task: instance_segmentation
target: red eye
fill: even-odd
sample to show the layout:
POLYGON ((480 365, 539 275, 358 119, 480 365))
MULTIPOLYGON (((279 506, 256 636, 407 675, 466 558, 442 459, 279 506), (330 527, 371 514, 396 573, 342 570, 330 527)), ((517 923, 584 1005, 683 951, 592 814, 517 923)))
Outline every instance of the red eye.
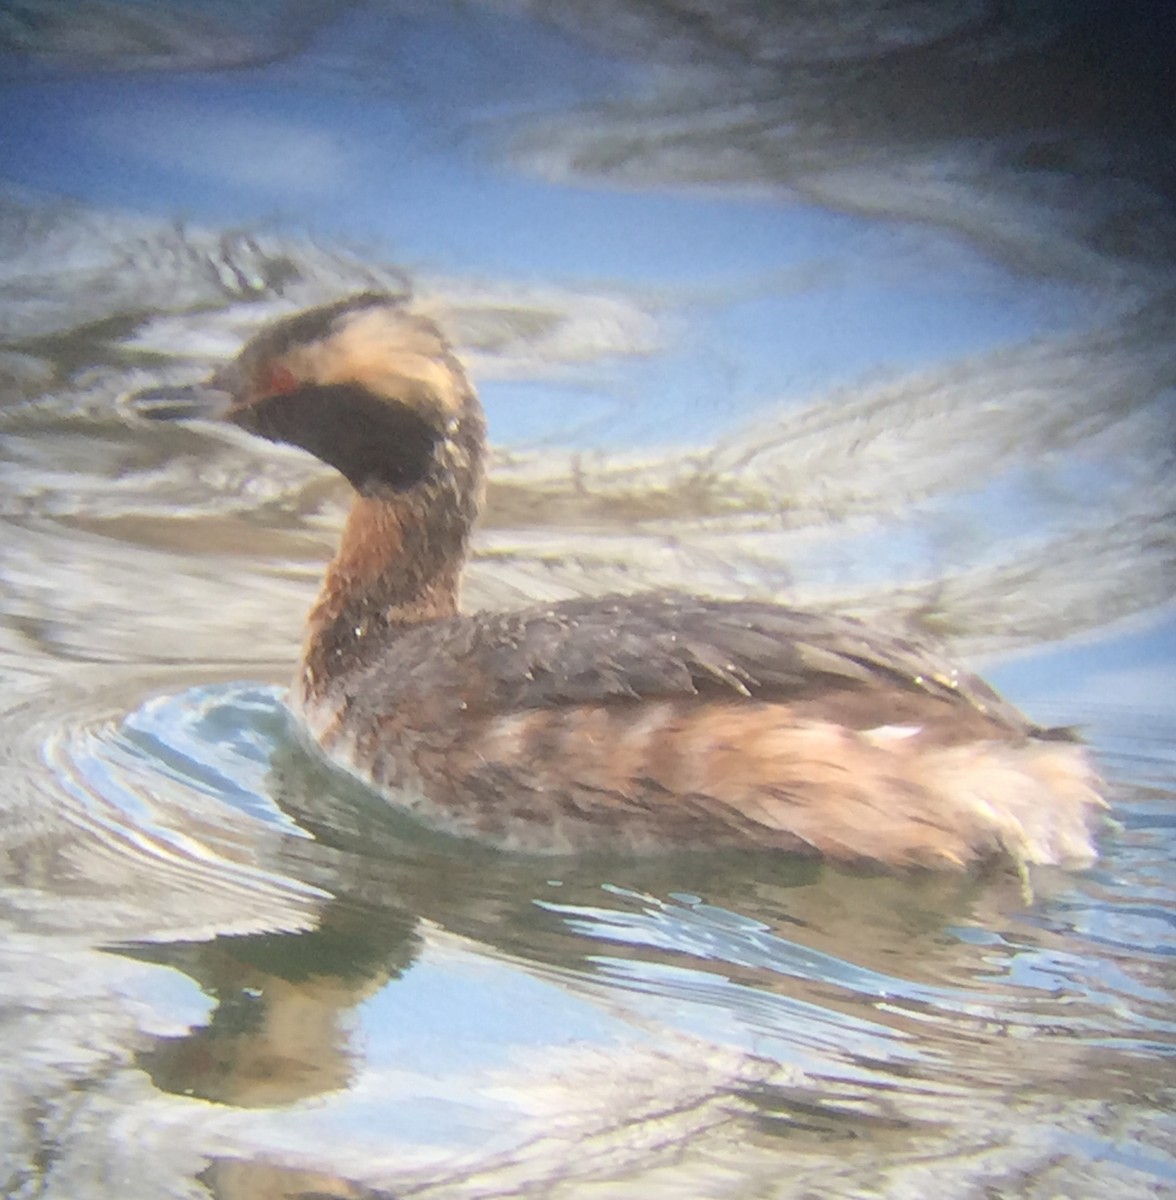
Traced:
POLYGON ((280 364, 272 364, 266 371, 264 379, 264 392, 268 395, 279 395, 289 393, 297 387, 297 379, 289 368, 280 364))

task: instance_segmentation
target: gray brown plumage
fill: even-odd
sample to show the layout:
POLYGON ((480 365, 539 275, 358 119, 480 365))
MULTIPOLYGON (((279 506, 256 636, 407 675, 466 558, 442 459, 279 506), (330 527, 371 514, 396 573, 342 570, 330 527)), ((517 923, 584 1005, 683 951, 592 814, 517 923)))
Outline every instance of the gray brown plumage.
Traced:
POLYGON ((432 826, 533 852, 750 845, 853 862, 957 868, 1005 854, 1017 863, 1083 864, 1095 857, 1091 829, 1102 804, 1087 756, 1064 732, 1038 729, 978 678, 956 668, 932 646, 879 632, 851 619, 755 602, 718 602, 673 593, 580 600, 509 613, 458 614, 460 575, 481 496, 485 428, 475 391, 436 327, 390 298, 365 294, 279 322, 256 337, 206 391, 226 417, 266 437, 304 446, 343 472, 358 495, 312 615, 292 703, 327 754, 432 826))

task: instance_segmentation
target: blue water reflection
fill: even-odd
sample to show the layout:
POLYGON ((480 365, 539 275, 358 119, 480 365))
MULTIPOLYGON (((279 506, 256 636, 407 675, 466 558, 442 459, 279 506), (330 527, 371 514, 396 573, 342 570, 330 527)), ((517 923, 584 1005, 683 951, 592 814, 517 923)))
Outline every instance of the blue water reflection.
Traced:
POLYGON ((1003 275, 957 240, 927 229, 894 228, 770 194, 635 191, 545 182, 507 169, 493 156, 499 137, 532 107, 556 108, 638 89, 635 69, 518 17, 471 8, 403 18, 368 7, 325 29, 300 58, 225 74, 139 75, 10 83, 3 89, 10 153, 0 168, 4 180, 105 206, 201 223, 274 227, 336 238, 426 270, 520 281, 552 280, 639 290, 675 315, 674 350, 588 392, 589 421, 564 419, 557 392, 544 419, 536 420, 525 396, 486 394, 495 437, 510 444, 556 434, 565 443, 614 446, 663 440, 669 420, 678 439, 706 439, 780 399, 804 400, 823 388, 1015 342, 1029 335, 1082 326, 1099 312, 1100 297, 1042 279, 1003 275))

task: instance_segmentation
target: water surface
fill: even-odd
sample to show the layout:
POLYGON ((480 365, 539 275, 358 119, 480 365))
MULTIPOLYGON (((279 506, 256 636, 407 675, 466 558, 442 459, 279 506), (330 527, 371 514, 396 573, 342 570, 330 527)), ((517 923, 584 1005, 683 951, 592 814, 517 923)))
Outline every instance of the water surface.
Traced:
POLYGON ((9 153, 0 164, 0 996, 0 1192, 16 1197, 1148 1196, 1176 1195, 1173 964, 1176 955, 1173 559, 1172 126, 1160 8, 1057 5, 649 5, 620 0, 600 7, 546 4, 222 5, 24 6, 2 29, 9 153), (833 607, 939 634, 1042 722, 1079 723, 1096 751, 1116 817, 1091 871, 1016 877, 862 876, 756 854, 538 860, 498 853, 421 831, 308 751, 283 704, 304 615, 343 518, 345 489, 305 455, 209 427, 142 423, 125 401, 136 389, 197 378, 273 315, 371 286, 409 293, 451 329, 486 401, 495 450, 490 491, 466 590, 470 608, 663 585, 833 607))

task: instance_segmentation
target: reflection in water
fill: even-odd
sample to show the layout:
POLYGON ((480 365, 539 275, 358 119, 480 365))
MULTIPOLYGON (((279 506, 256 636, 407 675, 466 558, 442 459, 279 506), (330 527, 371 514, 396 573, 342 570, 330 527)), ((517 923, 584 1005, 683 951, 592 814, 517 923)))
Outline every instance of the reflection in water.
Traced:
POLYGON ((279 701, 304 613, 343 511, 337 486, 302 456, 215 431, 134 422, 121 403, 131 390, 191 381, 276 314, 369 287, 411 293, 455 333, 486 398, 499 445, 468 598, 472 606, 662 584, 898 613, 975 650, 1088 631, 1169 600, 1173 573, 1173 278, 1171 13, 1161 5, 922 3, 722 4, 538 2, 336 7, 273 4, 21 5, 0 27, 11 144, 0 202, 0 994, 0 1192, 14 1196, 930 1195, 1149 1196, 1174 1192, 1172 790, 1171 621, 1005 669, 1014 696, 1055 721, 1088 720, 1120 819, 1095 869, 1080 876, 1038 876, 1032 906, 1005 879, 867 878, 751 855, 529 861, 422 832, 304 751, 279 701))

